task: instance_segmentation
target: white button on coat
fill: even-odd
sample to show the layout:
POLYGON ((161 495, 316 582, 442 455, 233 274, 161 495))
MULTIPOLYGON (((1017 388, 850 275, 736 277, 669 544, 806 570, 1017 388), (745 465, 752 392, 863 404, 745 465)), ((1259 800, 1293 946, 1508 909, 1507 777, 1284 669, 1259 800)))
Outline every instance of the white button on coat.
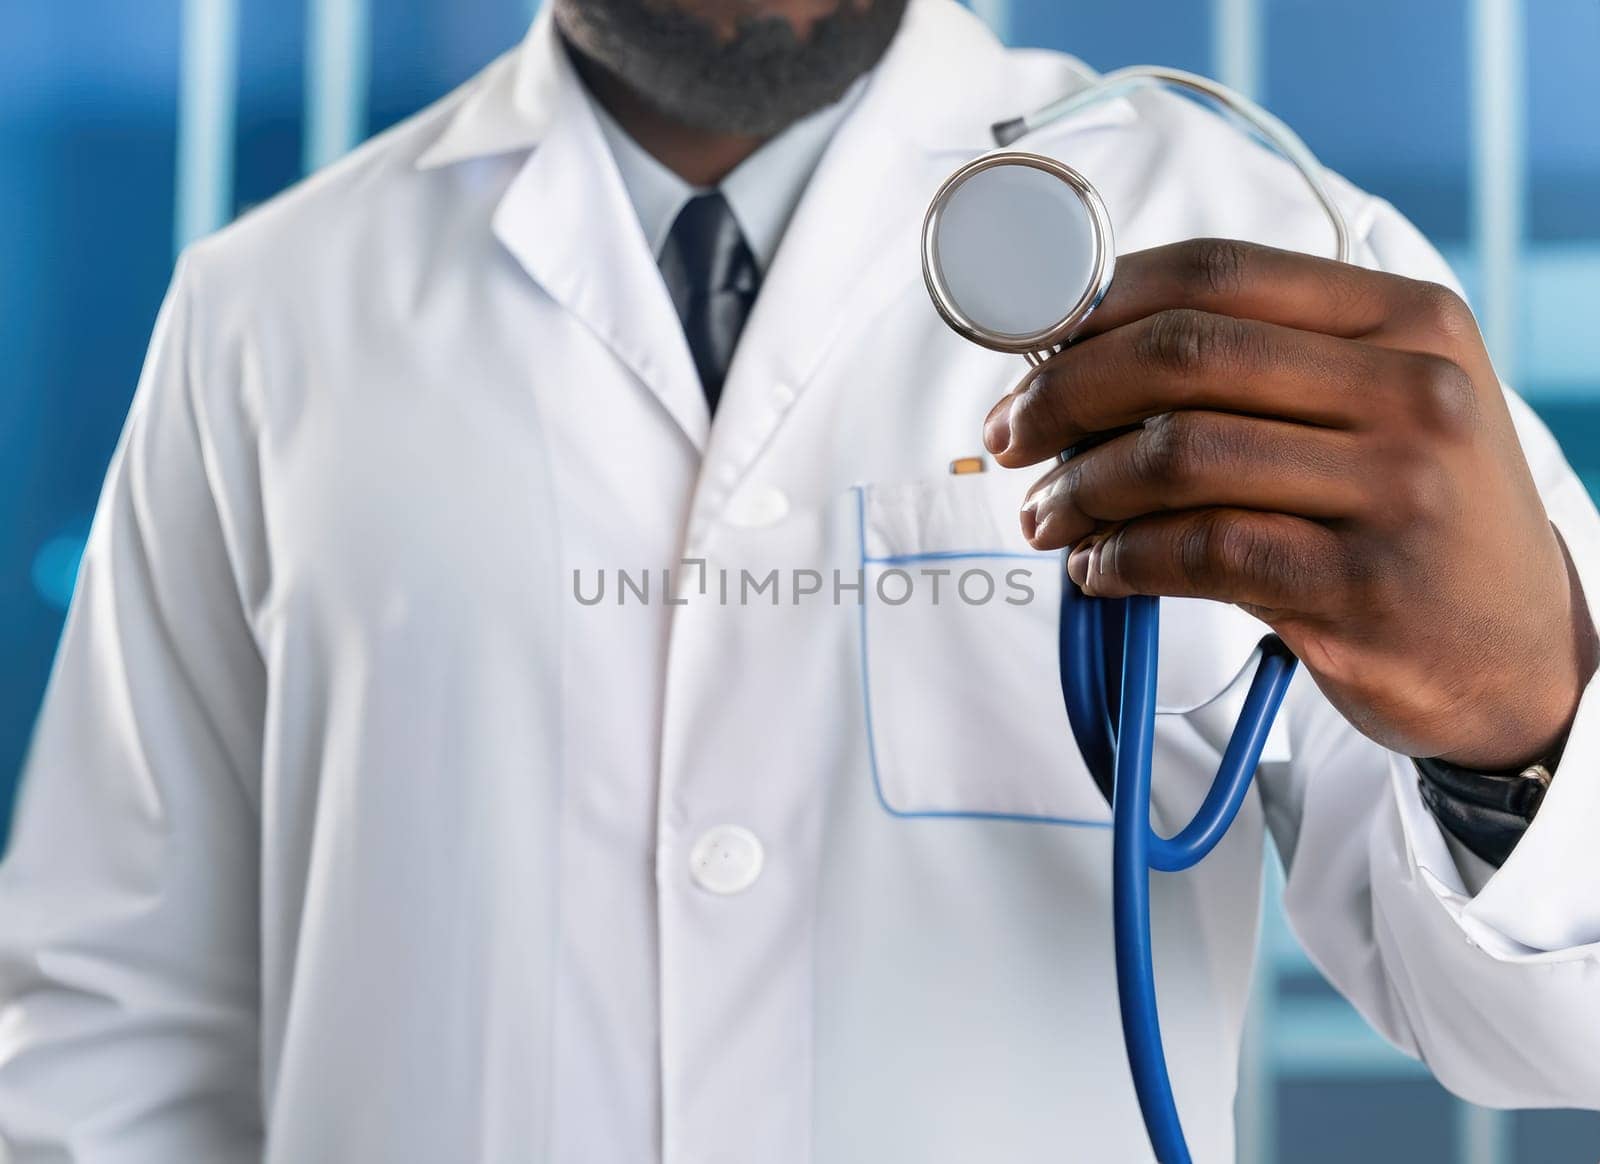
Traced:
POLYGON ((775 525, 788 515, 790 508, 789 499, 785 493, 773 486, 751 486, 734 497, 727 507, 726 518, 731 524, 748 528, 765 528, 775 525))
POLYGON ((759 839, 748 829, 733 824, 711 828, 699 838, 690 852, 689 861, 691 877, 700 888, 715 894, 732 895, 744 892, 756 882, 764 866, 764 848, 759 839))

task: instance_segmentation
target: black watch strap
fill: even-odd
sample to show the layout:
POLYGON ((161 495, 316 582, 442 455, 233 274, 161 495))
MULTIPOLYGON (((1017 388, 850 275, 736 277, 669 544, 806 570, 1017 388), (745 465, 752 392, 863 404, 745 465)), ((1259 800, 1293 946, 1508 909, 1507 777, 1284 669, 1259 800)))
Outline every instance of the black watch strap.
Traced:
POLYGON ((1552 764, 1539 763, 1503 772, 1481 772, 1436 759, 1416 759, 1421 799, 1440 825, 1468 850, 1497 868, 1505 862, 1536 814, 1550 782, 1552 764))

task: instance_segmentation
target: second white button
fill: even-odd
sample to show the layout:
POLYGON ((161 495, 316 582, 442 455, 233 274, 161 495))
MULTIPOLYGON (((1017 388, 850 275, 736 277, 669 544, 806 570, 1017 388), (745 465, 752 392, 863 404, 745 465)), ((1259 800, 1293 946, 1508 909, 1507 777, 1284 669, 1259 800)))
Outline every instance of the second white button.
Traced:
POLYGON ((763 528, 775 525, 786 517, 790 509, 789 500, 783 492, 775 487, 756 485, 741 491, 729 502, 726 513, 727 520, 734 525, 750 528, 763 528))
POLYGON ((706 891, 723 895, 737 894, 746 890, 759 878, 764 864, 764 849, 759 839, 746 828, 733 825, 723 825, 709 829, 696 841, 689 855, 690 874, 695 883, 706 891))

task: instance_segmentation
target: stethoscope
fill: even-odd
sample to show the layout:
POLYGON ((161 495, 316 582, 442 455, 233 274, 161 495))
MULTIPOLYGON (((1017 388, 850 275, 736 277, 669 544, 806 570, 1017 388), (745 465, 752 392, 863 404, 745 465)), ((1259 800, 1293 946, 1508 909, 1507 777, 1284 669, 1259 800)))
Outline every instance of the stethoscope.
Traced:
MULTIPOLYGON (((1213 783, 1191 822, 1171 838, 1158 835, 1150 825, 1159 623, 1158 599, 1144 596, 1113 600, 1087 597, 1063 570, 1059 649, 1061 686, 1071 728, 1089 771, 1112 799, 1114 945, 1122 1024, 1132 1078, 1153 1149, 1161 1164, 1190 1164, 1165 1059, 1154 983, 1149 896, 1149 871, 1176 872, 1192 868, 1216 846, 1239 812, 1297 662, 1277 636, 1261 640, 1258 664, 1213 783)), ((1092 184, 1069 165, 1035 154, 1003 149, 1028 133, 1146 83, 1170 85, 1213 99, 1282 153, 1297 169, 1335 227, 1337 259, 1350 261, 1349 231, 1312 153, 1286 125, 1244 97, 1203 77, 1175 70, 1144 66, 1121 70, 1026 117, 997 124, 993 133, 1001 149, 969 161, 948 178, 935 194, 923 225, 923 272, 936 308, 950 326, 975 344, 1024 356, 1036 366, 1071 342, 1103 298, 1113 279, 1115 255, 1110 216, 1092 184)))

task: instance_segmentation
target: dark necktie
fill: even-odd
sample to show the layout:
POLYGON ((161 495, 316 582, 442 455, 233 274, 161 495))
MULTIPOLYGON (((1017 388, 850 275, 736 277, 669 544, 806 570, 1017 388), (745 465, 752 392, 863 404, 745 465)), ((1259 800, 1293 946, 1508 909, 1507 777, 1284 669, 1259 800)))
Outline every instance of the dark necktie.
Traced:
POLYGON ((678 214, 663 250, 660 267, 683 326, 710 408, 714 413, 732 356, 758 290, 760 279, 754 258, 722 193, 715 191, 693 197, 678 214))

